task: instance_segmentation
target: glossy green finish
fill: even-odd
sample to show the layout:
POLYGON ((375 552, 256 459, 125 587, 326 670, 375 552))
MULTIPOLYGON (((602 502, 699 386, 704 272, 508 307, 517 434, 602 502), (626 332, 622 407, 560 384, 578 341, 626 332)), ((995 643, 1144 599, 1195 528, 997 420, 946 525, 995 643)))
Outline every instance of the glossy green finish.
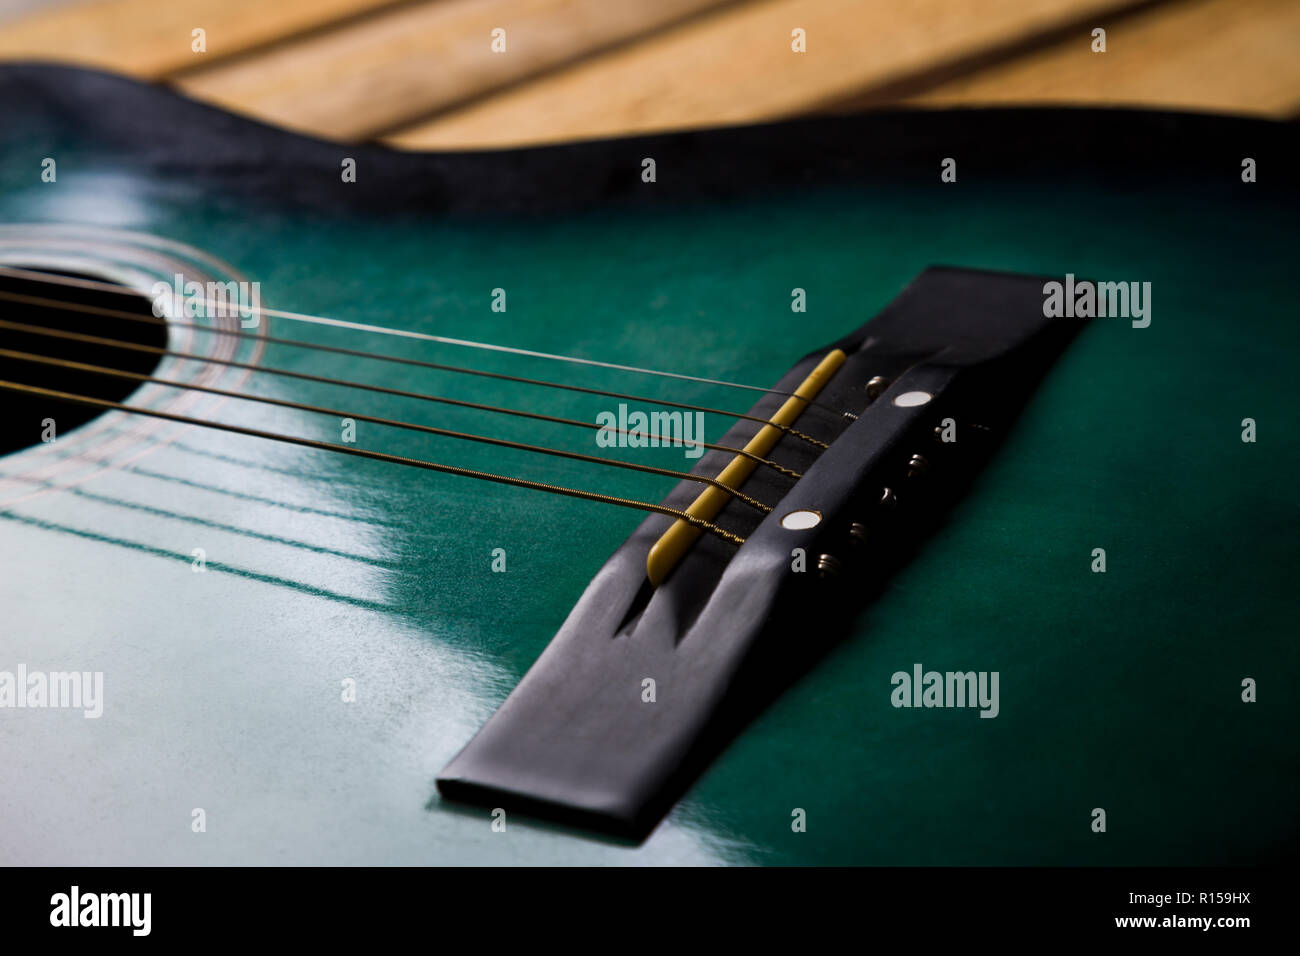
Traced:
MULTIPOLYGON (((274 204, 242 205, 104 161, 70 129, 3 158, 0 221, 97 223, 195 244, 256 280, 271 307, 763 384, 880 309, 924 266, 945 264, 1152 282, 1152 325, 1094 320, 1050 375, 971 496, 862 617, 856 631, 732 744, 643 846, 624 845, 512 817, 506 833, 493 833, 487 813, 441 803, 432 780, 537 657, 595 570, 641 518, 636 513, 217 433, 165 431, 118 452, 112 466, 74 486, 0 505, 0 668, 103 670, 105 716, 89 721, 78 712, 0 710, 0 860, 13 863, 1188 863, 1262 860, 1294 840, 1297 797, 1295 625, 1297 415, 1294 212, 1253 203, 1235 181, 1193 189, 1172 179, 1113 194, 1083 180, 802 190, 651 212, 612 209, 536 220, 493 218, 450 224, 398 217, 304 216, 274 204), (890 675, 920 661, 927 669, 1000 671, 1000 711, 892 708, 890 675), (58 184, 40 183, 36 156, 59 156, 58 184), (807 289, 809 311, 790 326, 791 288, 807 289), (1242 678, 1259 680, 1259 703, 1241 702, 1242 678), (1244 417, 1257 419, 1259 442, 1240 441, 1244 417), (1106 834, 1089 829, 1095 806, 1108 811, 1106 834), (340 702, 342 679, 357 680, 357 702, 340 702), (1090 572, 1095 547, 1107 549, 1107 573, 1090 572), (207 833, 190 832, 194 807, 207 811, 207 833), (791 832, 792 809, 807 810, 807 833, 791 832), (505 548, 508 572, 492 573, 492 549, 505 548), (507 312, 489 308, 496 287, 507 289, 507 312), (192 571, 192 549, 206 551, 207 572, 192 571)), ((610 401, 271 347, 261 363, 593 419, 610 401)), ((658 501, 665 480, 359 425, 358 444, 658 501)), ((745 408, 746 394, 271 321, 273 333, 745 408)), ((254 375, 249 391, 594 452, 591 434, 254 375)), ((337 420, 230 403, 223 418, 338 441, 337 420)), ((79 432, 0 461, 6 479, 78 450, 79 432)), ((638 460, 685 468, 680 452, 650 449, 638 460)))

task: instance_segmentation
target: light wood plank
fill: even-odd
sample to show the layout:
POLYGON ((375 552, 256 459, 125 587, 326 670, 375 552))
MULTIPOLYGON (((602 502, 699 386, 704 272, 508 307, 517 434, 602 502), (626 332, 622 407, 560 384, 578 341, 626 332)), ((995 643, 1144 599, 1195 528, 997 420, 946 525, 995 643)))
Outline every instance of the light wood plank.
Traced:
POLYGON ((941 62, 970 56, 991 47, 1022 41, 1093 11, 1116 8, 1115 0, 913 0, 907 3, 864 3, 859 0, 771 0, 724 10, 610 55, 602 56, 396 133, 389 141, 406 148, 448 148, 529 143, 771 119, 825 106, 874 85, 886 84, 941 62), (791 52, 792 29, 806 30, 807 53, 791 52))
MULTIPOLYGON (((1159 10, 1120 21, 1107 30, 1107 53, 1091 53, 1090 29, 1074 39, 1010 63, 941 84, 905 101, 908 105, 943 106, 1003 105, 1022 102, 1136 105, 1291 116, 1300 112, 1300 4, 1294 0, 1208 0, 1159 10)), ((1108 27, 1103 18, 1095 25, 1108 27)))
POLYGON ((0 26, 6 21, 39 9, 50 9, 56 6, 90 2, 90 0, 0 0, 0 26))
POLYGON ((721 0, 445 0, 395 10, 240 61, 187 73, 175 81, 188 94, 278 125, 336 139, 362 139, 492 91, 720 4, 721 0), (491 51, 492 30, 505 29, 505 53, 491 51))
POLYGON ((0 59, 38 59, 98 67, 152 79, 202 62, 218 60, 343 18, 394 4, 398 0, 102 0, 36 12, 6 24, 0 30, 0 59), (207 53, 192 51, 192 30, 205 29, 207 53))

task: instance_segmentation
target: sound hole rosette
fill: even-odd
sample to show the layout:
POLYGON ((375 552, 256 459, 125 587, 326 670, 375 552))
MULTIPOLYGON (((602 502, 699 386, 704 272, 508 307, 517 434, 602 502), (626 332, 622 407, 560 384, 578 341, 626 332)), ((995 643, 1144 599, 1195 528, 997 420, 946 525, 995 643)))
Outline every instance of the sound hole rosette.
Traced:
MULTIPOLYGON (((93 227, 50 224, 0 224, 0 268, 70 274, 129 290, 151 301, 156 284, 197 283, 206 289, 209 283, 248 282, 234 267, 194 247, 150 234, 93 227)), ((15 504, 28 498, 80 484, 107 469, 122 468, 175 441, 195 426, 111 410, 48 443, 40 442, 0 458, 0 507, 15 504)), ((200 315, 178 314, 179 301, 164 299, 162 309, 167 326, 167 349, 213 359, 257 365, 264 352, 269 319, 258 314, 256 325, 245 328, 237 309, 202 309, 200 315), (238 337, 220 332, 253 333, 255 337, 238 337)), ((124 403, 206 420, 213 419, 230 398, 153 383, 142 383, 124 403)), ((253 372, 199 359, 163 356, 151 376, 158 379, 239 391, 253 372)))

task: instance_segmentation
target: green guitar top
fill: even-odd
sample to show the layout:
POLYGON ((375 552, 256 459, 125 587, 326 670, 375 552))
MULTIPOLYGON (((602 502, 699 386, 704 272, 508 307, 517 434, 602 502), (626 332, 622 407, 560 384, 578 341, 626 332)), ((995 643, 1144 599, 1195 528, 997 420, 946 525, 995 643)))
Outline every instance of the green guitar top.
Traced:
MULTIPOLYGON (((138 289, 141 303, 177 275, 255 292, 265 313, 227 311, 228 337, 172 323, 138 373, 177 384, 128 382, 113 401, 179 416, 168 419, 0 392, 12 441, 0 464, 0 862, 24 864, 1171 864, 1264 862, 1295 852, 1299 788, 1296 624, 1298 421, 1296 128, 1262 121, 1158 113, 1048 110, 884 114, 498 153, 421 155, 308 141, 115 77, 48 66, 0 68, 0 321, 32 322, 30 269, 138 289), (1042 305, 1079 325, 982 470, 911 556, 863 595, 850 626, 707 763, 645 840, 614 837, 440 797, 434 780, 521 681, 604 562, 646 517, 632 509, 329 450, 335 444, 655 504, 677 479, 451 437, 448 430, 687 472, 702 449, 598 444, 596 430, 397 395, 408 391, 589 423, 629 421, 612 391, 744 414, 764 390, 808 355, 860 327, 935 265, 1050 277, 1042 305), (1122 315, 1072 315, 1085 281, 1124 283, 1122 315), (185 418, 307 439, 305 446, 186 423, 185 418), (970 700, 953 701, 947 674, 975 672, 970 700), (57 674, 76 674, 81 706, 71 706, 57 674), (415 359, 407 365, 357 357, 355 350, 415 359), (421 423, 444 433, 387 427, 376 419, 421 423), (517 378, 558 382, 592 391, 538 388, 517 378), (466 376, 427 363, 511 376, 466 376)), ((0 379, 68 392, 71 379, 6 358, 0 379)), ((694 438, 716 443, 733 422, 723 413, 685 411, 694 438)), ((820 635, 824 613, 809 605, 792 640, 820 635)), ((54 284, 76 306, 94 289, 54 284)), ((22 350, 1 326, 0 349, 22 350)))

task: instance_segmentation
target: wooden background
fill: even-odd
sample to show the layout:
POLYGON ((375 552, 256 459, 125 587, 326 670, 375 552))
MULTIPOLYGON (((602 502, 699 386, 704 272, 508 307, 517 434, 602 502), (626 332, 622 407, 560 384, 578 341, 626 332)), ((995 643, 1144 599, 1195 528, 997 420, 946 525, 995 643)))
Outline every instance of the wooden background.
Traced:
POLYGON ((882 105, 1131 104, 1248 113, 1283 118, 1300 116, 1300 0, 743 0, 53 0, 0 0, 0 58, 54 60, 95 66, 173 85, 188 94, 279 125, 337 140, 380 139, 408 148, 459 148, 595 137, 629 132, 744 122, 882 105), (1107 53, 1092 53, 1091 30, 1106 29, 1107 53), (506 31, 506 52, 492 52, 491 33, 498 26, 506 31), (791 51, 793 29, 806 31, 806 53, 791 51), (206 53, 191 50, 193 29, 206 31, 206 53))

